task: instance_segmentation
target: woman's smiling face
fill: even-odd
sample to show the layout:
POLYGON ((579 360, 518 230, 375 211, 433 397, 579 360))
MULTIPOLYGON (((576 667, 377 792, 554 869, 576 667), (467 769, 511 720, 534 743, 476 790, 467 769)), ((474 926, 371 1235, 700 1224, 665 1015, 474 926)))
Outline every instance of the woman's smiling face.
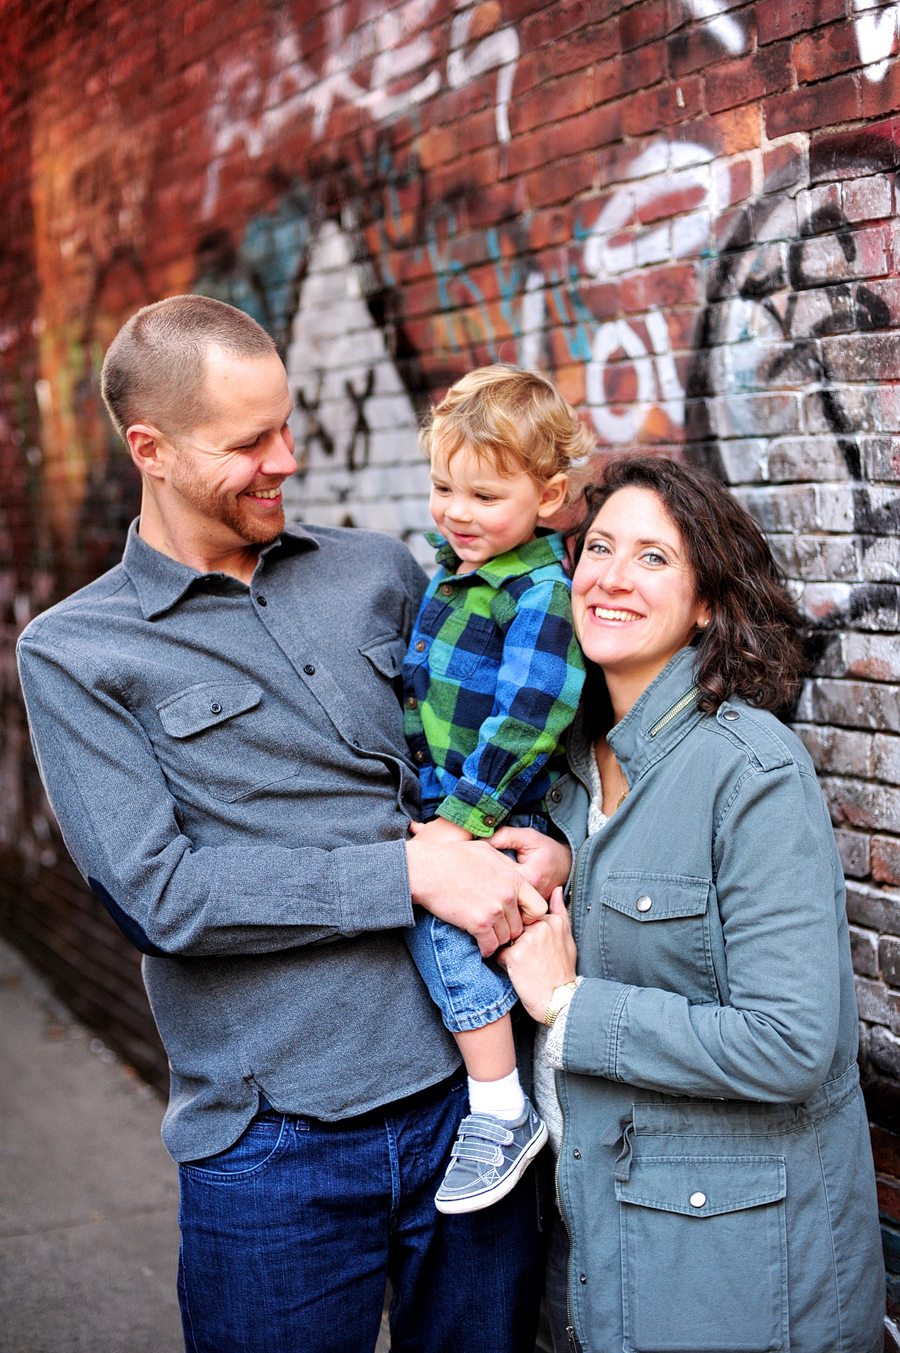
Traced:
POLYGON ((628 684, 632 701, 657 676, 673 655, 690 642, 698 625, 709 619, 709 607, 697 599, 695 577, 681 533, 667 512, 660 497, 651 489, 631 485, 614 492, 600 509, 586 535, 584 549, 573 576, 572 601, 575 630, 587 658, 601 667, 606 675, 628 684))

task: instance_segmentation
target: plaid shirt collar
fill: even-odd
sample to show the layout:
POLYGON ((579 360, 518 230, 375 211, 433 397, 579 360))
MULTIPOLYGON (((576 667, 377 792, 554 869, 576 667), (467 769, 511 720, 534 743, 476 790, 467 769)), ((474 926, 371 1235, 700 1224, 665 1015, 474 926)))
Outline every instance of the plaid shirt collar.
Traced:
MULTIPOLYGON (((485 562, 482 566, 468 574, 459 575, 460 581, 476 578, 497 589, 510 579, 526 575, 539 568, 558 562, 566 563, 567 559, 562 533, 539 528, 533 540, 524 542, 515 548, 485 562)), ((447 540, 436 532, 426 532, 426 540, 437 552, 437 561, 450 575, 455 575, 460 561, 447 540)))

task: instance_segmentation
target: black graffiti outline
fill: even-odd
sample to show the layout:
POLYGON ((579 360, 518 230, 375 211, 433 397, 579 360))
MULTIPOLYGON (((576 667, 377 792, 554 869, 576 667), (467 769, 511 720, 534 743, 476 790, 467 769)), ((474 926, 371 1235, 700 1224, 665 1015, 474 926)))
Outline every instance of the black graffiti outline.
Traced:
POLYGON ((368 367, 364 390, 357 392, 351 379, 347 378, 344 383, 344 389, 355 410, 355 420, 347 447, 347 469, 351 474, 368 466, 370 457, 370 449, 371 429, 365 414, 365 404, 375 391, 375 371, 373 367, 368 367), (363 447, 362 460, 356 463, 356 447, 361 438, 363 447))

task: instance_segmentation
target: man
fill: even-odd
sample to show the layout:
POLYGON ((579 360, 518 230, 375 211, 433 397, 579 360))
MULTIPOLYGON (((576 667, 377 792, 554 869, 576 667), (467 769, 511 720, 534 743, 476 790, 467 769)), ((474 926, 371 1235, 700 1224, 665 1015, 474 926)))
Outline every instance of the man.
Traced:
POLYGON ((487 955, 546 909, 542 898, 504 856, 487 844, 428 846, 406 837, 418 790, 404 741, 395 684, 425 579, 404 546, 384 535, 284 525, 280 485, 295 469, 285 371, 269 337, 242 312, 207 298, 186 296, 148 306, 123 326, 103 364, 103 398, 143 478, 141 516, 129 534, 122 564, 31 623, 20 640, 20 669, 41 773, 72 856, 102 902, 144 955, 145 984, 171 1063, 171 1097, 162 1132, 180 1167, 182 1237, 179 1289, 187 1347, 197 1353, 372 1353, 387 1276, 393 1287, 392 1336, 394 1352, 502 1353, 533 1348, 538 1273, 533 1180, 528 1176, 501 1206, 470 1217, 440 1217, 432 1202, 465 1103, 457 1055, 412 965, 401 929, 413 923, 411 900, 474 934, 487 955))

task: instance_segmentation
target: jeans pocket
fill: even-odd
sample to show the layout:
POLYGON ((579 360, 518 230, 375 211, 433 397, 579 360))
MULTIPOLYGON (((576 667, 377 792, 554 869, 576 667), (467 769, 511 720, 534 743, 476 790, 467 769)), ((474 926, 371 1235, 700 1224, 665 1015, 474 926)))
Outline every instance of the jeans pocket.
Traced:
POLYGON ((627 1182, 616 1182, 616 1192, 620 1205, 625 1353, 773 1353, 789 1349, 787 1293, 787 1254, 784 1207, 787 1181, 783 1156, 698 1156, 634 1156, 627 1182))
POLYGON ((268 1114, 254 1119, 238 1140, 223 1151, 208 1157, 180 1164, 179 1171, 187 1179, 215 1185, 231 1185, 253 1181, 280 1157, 287 1148, 291 1126, 285 1117, 268 1114))

